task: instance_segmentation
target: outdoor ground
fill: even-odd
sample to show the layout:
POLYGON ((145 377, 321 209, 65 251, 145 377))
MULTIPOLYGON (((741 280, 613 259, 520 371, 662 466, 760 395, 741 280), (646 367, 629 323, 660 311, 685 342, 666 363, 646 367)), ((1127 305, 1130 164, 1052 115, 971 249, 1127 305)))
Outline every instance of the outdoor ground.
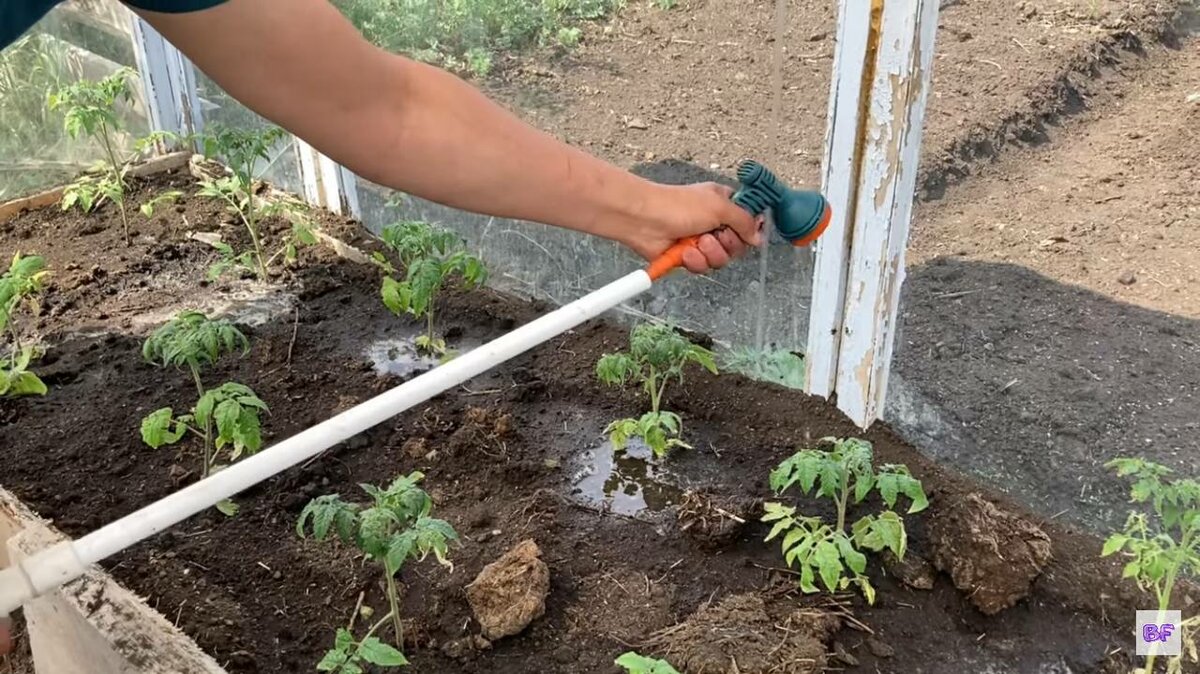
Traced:
MULTIPOLYGON (((842 602, 887 648, 847 626, 833 640, 853 656, 830 666, 858 672, 1076 672, 1123 671, 1136 597, 1098 557, 1099 539, 1070 527, 1104 527, 1121 518, 1122 488, 1099 467, 1110 456, 1134 453, 1197 472, 1195 398, 1200 381, 1200 273, 1195 265, 1200 107, 1187 99, 1200 90, 1200 47, 1169 19, 1171 3, 949 1, 944 5, 896 369, 893 420, 905 439, 882 424, 866 434, 883 460, 906 462, 932 492, 931 517, 975 491, 1006 493, 1052 536, 1054 557, 1029 600, 993 619, 976 612, 942 575, 932 591, 912 590, 876 572, 881 603, 842 602)), ((108 568, 234 672, 307 671, 353 612, 357 598, 382 609, 377 578, 347 554, 298 540, 291 529, 307 498, 423 469, 439 511, 465 535, 452 573, 428 563, 405 575, 405 611, 413 620, 415 672, 608 672, 614 656, 726 595, 763 589, 773 613, 794 605, 777 551, 756 524, 716 552, 699 547, 674 521, 681 488, 702 487, 719 497, 767 497, 767 471, 799 445, 826 435, 858 433, 823 402, 733 375, 693 377, 670 397, 697 449, 674 457, 656 482, 627 461, 596 495, 588 472, 611 470, 600 430, 607 420, 637 411, 636 398, 600 388, 590 374, 597 355, 621 346, 624 328, 600 323, 548 344, 243 496, 237 519, 206 514, 119 557, 108 568), (547 614, 526 632, 478 653, 456 641, 475 632, 462 588, 486 563, 529 536, 539 543, 552 574, 547 614), (639 491, 649 507, 633 516, 604 511, 612 489, 639 491), (491 411, 481 426, 471 408, 491 411)), ((39 211, 0 228, 0 253, 39 252, 56 272, 41 328, 54 347, 42 367, 53 394, 0 405, 0 482, 72 536, 84 533, 186 484, 192 454, 147 449, 137 438, 138 420, 155 407, 188 402, 187 376, 142 364, 139 337, 185 302, 254 315, 252 354, 212 373, 248 383, 272 406, 267 441, 282 439, 399 381, 376 373, 368 349, 416 330, 379 304, 374 272, 311 250, 281 295, 235 283, 199 284, 210 249, 180 236, 186 228, 215 229, 224 217, 210 204, 191 196, 182 209, 138 226, 144 237, 131 249, 119 244, 114 227, 96 232, 78 216, 39 211)), ((663 11, 635 2, 608 28, 592 26, 572 56, 512 62, 488 87, 540 126, 626 166, 725 172, 745 156, 762 159, 795 184, 817 182, 833 44, 831 4, 790 2, 782 45, 788 54, 779 124, 772 122, 772 3, 709 1, 663 11)), ((450 297, 443 312, 454 340, 466 346, 494 337, 546 308, 490 292, 450 297)), ((924 515, 910 520, 915 554, 930 555, 924 515)), ((329 229, 368 247, 360 229, 331 219, 329 229)))

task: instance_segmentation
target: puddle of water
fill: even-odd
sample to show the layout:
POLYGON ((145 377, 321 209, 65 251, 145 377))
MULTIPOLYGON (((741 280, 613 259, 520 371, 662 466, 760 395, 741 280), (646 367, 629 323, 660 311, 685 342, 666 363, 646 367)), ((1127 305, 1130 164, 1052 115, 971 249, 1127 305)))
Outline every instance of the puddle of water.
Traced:
POLYGON ((631 439, 625 451, 615 451, 611 443, 607 442, 597 448, 584 453, 582 457, 583 466, 572 476, 573 494, 588 504, 605 506, 614 513, 632 516, 645 512, 658 512, 682 500, 682 490, 666 482, 666 475, 660 464, 654 462, 652 450, 636 439, 631 439))
POLYGON ((377 374, 381 376, 393 376, 408 378, 431 370, 441 364, 438 358, 420 353, 411 339, 394 338, 375 341, 368 345, 365 352, 366 357, 371 361, 377 374))

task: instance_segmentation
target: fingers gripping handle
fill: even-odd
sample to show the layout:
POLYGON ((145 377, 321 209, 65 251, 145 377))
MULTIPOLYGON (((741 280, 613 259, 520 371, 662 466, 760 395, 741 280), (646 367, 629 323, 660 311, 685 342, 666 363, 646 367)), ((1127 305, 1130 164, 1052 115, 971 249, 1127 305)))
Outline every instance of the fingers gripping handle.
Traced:
POLYGON ((685 252, 690 248, 698 248, 699 236, 681 238, 648 266, 646 271, 652 280, 656 280, 664 276, 673 270, 682 266, 685 252))
MULTIPOLYGON (((752 215, 757 216, 769 209, 773 212, 776 229, 782 237, 797 247, 805 247, 814 242, 827 228, 832 216, 831 208, 823 196, 816 192, 795 190, 789 188, 770 171, 756 161, 745 161, 739 166, 738 177, 741 187, 733 197, 733 201, 752 215)), ((681 239, 650 264, 646 271, 653 280, 657 280, 682 265, 685 250, 697 247, 700 237, 694 236, 681 239)))

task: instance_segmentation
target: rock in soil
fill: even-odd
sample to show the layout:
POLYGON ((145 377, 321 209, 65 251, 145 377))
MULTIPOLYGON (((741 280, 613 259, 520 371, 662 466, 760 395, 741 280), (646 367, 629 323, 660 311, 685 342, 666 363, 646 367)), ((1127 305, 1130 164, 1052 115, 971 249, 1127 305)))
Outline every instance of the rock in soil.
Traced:
POLYGON ((907 586, 915 589, 926 590, 932 589, 934 585, 936 572, 930 563, 923 558, 909 551, 903 559, 899 559, 889 550, 884 553, 883 562, 887 572, 907 586))
POLYGON ((545 612, 545 601, 549 591, 549 568, 540 558, 541 552, 534 540, 525 540, 484 568, 476 578, 466 589, 468 600, 486 639, 494 640, 519 633, 545 612))
POLYGON ((1032 584, 1051 558, 1051 543, 1049 537, 1033 523, 1000 509, 977 494, 970 494, 965 498, 934 513, 928 527, 934 555, 933 562, 938 569, 949 573, 956 587, 967 594, 970 601, 984 614, 993 615, 1014 605, 1030 593, 1032 584))
POLYGON ((690 491, 685 494, 677 513, 677 519, 680 529, 702 548, 711 550, 723 548, 737 541, 745 527, 754 504, 752 499, 731 497, 723 499, 700 492, 690 491))
POLYGON ((782 620, 775 620, 767 611, 766 604, 760 596, 751 593, 727 597, 717 604, 703 608, 682 624, 661 631, 648 643, 663 654, 681 671, 694 674, 816 674, 823 671, 827 663, 827 644, 839 628, 840 618, 816 609, 794 610, 782 620))

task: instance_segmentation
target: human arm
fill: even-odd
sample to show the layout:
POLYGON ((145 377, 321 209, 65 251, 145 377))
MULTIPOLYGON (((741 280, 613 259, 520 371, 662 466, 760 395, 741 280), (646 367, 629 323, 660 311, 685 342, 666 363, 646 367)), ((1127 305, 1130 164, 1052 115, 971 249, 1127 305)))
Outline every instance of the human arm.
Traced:
POLYGON ((325 0, 231 0, 213 8, 185 14, 140 13, 222 87, 248 107, 299 136, 330 157, 373 182, 465 210, 556 225, 618 241, 651 260, 681 237, 722 230, 701 238, 698 251, 689 251, 683 262, 692 272, 722 266, 745 247, 759 244, 758 222, 729 200, 730 190, 715 185, 667 186, 652 183, 534 129, 452 74, 373 47, 325 0))

